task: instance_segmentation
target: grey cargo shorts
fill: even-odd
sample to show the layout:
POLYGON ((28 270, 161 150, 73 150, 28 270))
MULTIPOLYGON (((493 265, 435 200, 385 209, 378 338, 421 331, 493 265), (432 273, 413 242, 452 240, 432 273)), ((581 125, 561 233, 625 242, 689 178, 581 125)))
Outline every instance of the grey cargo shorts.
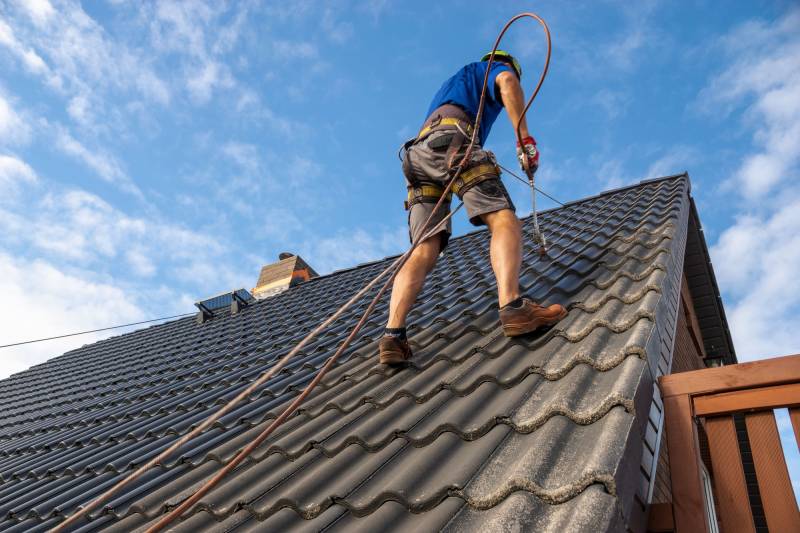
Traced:
MULTIPOLYGON (((423 140, 408 147, 403 158, 403 170, 409 192, 431 183, 444 189, 450 178, 447 168, 447 146, 439 147, 435 139, 453 134, 453 129, 440 129, 432 132, 423 140), (438 147, 432 149, 431 144, 438 147)), ((483 180, 467 189, 461 197, 465 205, 470 222, 476 226, 485 225, 480 215, 507 209, 515 211, 515 207, 499 175, 495 173, 495 177, 483 180)), ((425 222, 435 206, 433 202, 429 202, 415 203, 410 207, 408 217, 409 235, 411 242, 421 234, 425 222)), ((470 164, 464 172, 479 165, 490 163, 494 166, 494 156, 477 145, 473 149, 470 164)), ((437 212, 428 228, 432 228, 450 212, 450 202, 446 199, 437 212)), ((451 219, 438 233, 442 233, 441 250, 445 248, 452 232, 451 219)), ((468 142, 463 144, 454 160, 456 164, 463 158, 468 142)))

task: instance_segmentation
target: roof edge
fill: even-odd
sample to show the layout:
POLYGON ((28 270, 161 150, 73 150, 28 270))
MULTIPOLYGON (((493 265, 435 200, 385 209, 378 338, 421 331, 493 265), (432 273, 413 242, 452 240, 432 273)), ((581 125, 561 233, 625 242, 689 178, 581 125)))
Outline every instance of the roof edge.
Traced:
POLYGON ((599 198, 624 191, 639 187, 643 185, 684 177, 688 179, 689 187, 687 193, 691 192, 691 185, 688 171, 683 171, 682 173, 666 176, 641 180, 637 183, 611 189, 605 190, 595 195, 572 201, 566 202, 563 206, 568 206, 599 198))
MULTIPOLYGON (((713 292, 713 301, 716 308, 727 349, 730 356, 725 362, 725 364, 734 364, 738 363, 738 358, 736 354, 735 347, 726 314, 723 300, 720 292, 703 228, 694 198, 690 196, 690 208, 689 212, 690 222, 690 227, 693 225, 699 244, 702 261, 705 270, 704 274, 713 292)), ((708 333, 705 327, 701 326, 703 336, 708 333)), ((694 296, 692 296, 692 304, 694 307, 694 296)))

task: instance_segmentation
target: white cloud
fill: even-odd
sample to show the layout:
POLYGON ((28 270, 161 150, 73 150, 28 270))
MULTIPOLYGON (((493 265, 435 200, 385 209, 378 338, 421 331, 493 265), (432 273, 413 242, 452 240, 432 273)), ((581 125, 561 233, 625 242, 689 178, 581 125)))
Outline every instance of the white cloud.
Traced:
POLYGON ((255 109, 256 110, 260 109, 260 100, 257 94, 252 90, 248 89, 242 91, 238 99, 237 98, 236 108, 237 112, 241 112, 255 109))
POLYGON ((773 25, 750 20, 719 41, 724 51, 732 60, 728 67, 713 79, 700 95, 699 106, 710 114, 725 113, 746 105, 743 122, 745 131, 750 131, 757 151, 752 152, 743 147, 744 155, 741 166, 728 185, 741 187, 748 196, 762 198, 790 179, 795 174, 800 163, 800 34, 796 31, 800 24, 800 10, 794 10, 773 25))
POLYGON ((343 268, 349 268, 361 263, 372 261, 391 255, 401 253, 409 246, 407 227, 401 227, 394 230, 384 230, 376 236, 360 228, 353 231, 342 231, 331 237, 323 238, 317 238, 303 245, 301 254, 314 268, 317 272, 324 273, 343 268))
POLYGON ((27 12, 27 13, 35 24, 40 27, 46 25, 51 18, 55 15, 55 10, 49 2, 48 0, 26 0, 18 2, 27 12))
POLYGON ((250 13, 250 4, 253 2, 242 2, 234 4, 237 11, 231 23, 227 25, 223 25, 214 31, 215 41, 211 48, 213 53, 218 55, 226 53, 232 50, 240 39, 249 19, 250 13))
POLYGON ((38 182, 38 177, 31 167, 24 162, 12 156, 0 154, 0 202, 7 201, 16 197, 21 185, 32 184, 38 182))
POLYGON ((800 278, 797 271, 800 264, 800 198, 796 198, 769 215, 744 215, 739 217, 734 225, 723 232, 720 238, 710 251, 718 280, 724 291, 733 296, 734 304, 728 306, 728 319, 739 359, 743 361, 796 353, 800 347, 796 330, 800 324, 800 278))
POLYGON ((177 54, 181 61, 185 86, 194 103, 206 104, 217 90, 237 87, 237 82, 227 64, 222 60, 222 56, 232 50, 238 41, 247 18, 249 7, 248 3, 237 3, 233 21, 226 25, 221 19, 229 7, 225 3, 215 2, 187 2, 166 1, 157 3, 150 25, 152 43, 158 51, 177 54))
POLYGON ((57 147, 66 154, 78 160, 93 170, 105 181, 116 184, 123 190, 139 198, 143 198, 141 191, 132 181, 122 168, 121 164, 113 156, 98 149, 90 150, 62 128, 57 134, 57 147))
POLYGON ((187 88, 191 96, 195 102, 203 104, 209 101, 215 89, 220 88, 230 88, 234 86, 234 82, 227 67, 220 63, 212 61, 208 61, 199 66, 199 68, 193 70, 188 74, 186 82, 187 88))
POLYGON ((626 185, 632 179, 625 174, 624 163, 621 159, 611 158, 604 161, 598 171, 598 178, 604 190, 613 189, 626 185))
MULTIPOLYGON (((607 28, 602 39, 598 42, 593 31, 587 33, 585 25, 596 26, 595 19, 587 20, 582 16, 587 11, 578 6, 571 22, 555 20, 550 22, 561 26, 557 45, 565 59, 563 63, 581 84, 592 78, 602 78, 606 80, 604 84, 610 86, 619 81, 620 74, 634 73, 641 64, 668 46, 670 35, 664 35, 660 30, 661 24, 655 23, 661 0, 642 0, 635 2, 609 2, 605 7, 610 16, 621 19, 607 28)), ((530 44, 523 44, 521 50, 526 52, 533 50, 530 44)), ((597 83, 593 81, 592 90, 596 89, 597 83)), ((552 14, 557 17, 558 11, 552 14)))
POLYGON ((131 71, 130 74, 134 81, 135 85, 144 96, 160 104, 165 105, 170 102, 170 91, 168 85, 151 70, 147 69, 142 69, 137 71, 131 71))
POLYGON ((198 58, 206 58, 206 45, 205 26, 218 14, 210 2, 199 2, 187 3, 175 1, 164 1, 156 4, 155 18, 152 23, 154 42, 163 49, 187 53, 198 58))
POLYGON ((618 35, 605 46, 599 49, 605 61, 604 68, 609 64, 620 70, 630 70, 641 60, 645 58, 644 52, 649 49, 660 40, 657 26, 653 24, 653 18, 662 0, 642 0, 637 2, 621 2, 618 6, 625 23, 618 35))
POLYGON ((0 225, 5 229, 0 235, 0 250, 22 250, 65 268, 70 265, 82 269, 91 269, 98 273, 127 271, 126 283, 143 283, 158 273, 160 282, 177 287, 188 287, 203 294, 239 286, 253 276, 246 263, 230 261, 231 249, 213 236, 163 220, 152 212, 142 217, 131 216, 117 209, 96 195, 80 190, 46 189, 47 183, 38 191, 38 199, 25 204, 17 203, 0 209, 0 225))
POLYGON ((90 123, 90 104, 85 95, 77 95, 70 100, 67 109, 70 116, 77 122, 82 124, 86 124, 90 123))
POLYGON ((800 37, 795 30, 800 20, 800 10, 794 10, 772 24, 756 21, 747 22, 720 39, 723 53, 731 58, 729 65, 709 83, 700 96, 700 103, 710 115, 742 110, 743 122, 752 134, 752 143, 760 150, 743 157, 731 183, 743 202, 733 225, 725 230, 711 249, 716 274, 727 303, 727 312, 739 359, 743 361, 796 353, 800 347, 797 340, 797 329, 800 324, 800 277, 796 274, 800 260, 800 170, 798 164, 800 155, 800 37))
POLYGON ((637 28, 632 31, 627 32, 620 40, 609 43, 603 51, 606 59, 611 65, 619 69, 626 70, 630 69, 634 64, 638 57, 638 53, 647 43, 645 32, 644 28, 637 28))
POLYGON ((12 28, 2 20, 0 20, 0 45, 5 46, 22 61, 28 70, 34 73, 39 74, 49 75, 49 69, 43 60, 33 49, 26 47, 18 41, 12 28))
MULTIPOLYGON (((135 321, 147 318, 138 304, 136 296, 124 290, 110 281, 93 280, 88 276, 64 272, 51 263, 41 260, 29 260, 0 252, 0 292, 5 302, 0 308, 0 322, 4 325, 0 344, 6 344, 135 321)), ((0 359, 0 378, 22 370, 74 348, 120 332, 105 332, 3 349, 0 359)))
POLYGON ((223 145, 222 150, 223 154, 236 163, 241 169, 250 174, 254 174, 259 171, 261 164, 257 147, 251 144, 236 142, 228 142, 223 145))
POLYGON ((3 93, 0 91, 0 145, 15 145, 27 143, 30 137, 30 128, 26 122, 12 107, 11 103, 5 99, 3 93))
POLYGON ((157 268, 152 258, 148 256, 148 251, 142 246, 138 245, 138 246, 133 247, 125 252, 125 258, 127 262, 134 271, 137 276, 144 277, 151 277, 157 272, 157 268))
POLYGON ((696 165, 701 158, 699 151, 691 146, 678 145, 670 148, 668 152, 651 164, 646 173, 645 179, 649 179, 672 175, 688 170, 692 166, 696 165))
POLYGON ((102 117, 102 126, 107 127, 109 110, 124 109, 124 105, 118 107, 119 96, 131 93, 140 95, 152 102, 166 104, 169 100, 168 86, 157 76, 152 67, 153 58, 137 48, 129 48, 117 40, 112 39, 101 25, 84 12, 80 3, 67 1, 60 4, 57 11, 45 0, 18 2, 16 9, 20 16, 9 10, 7 19, 0 22, 0 45, 5 45, 25 66, 29 71, 41 77, 48 86, 66 99, 70 115, 86 128, 101 129, 99 124, 88 122, 91 117, 85 110, 92 109, 97 117, 102 117))

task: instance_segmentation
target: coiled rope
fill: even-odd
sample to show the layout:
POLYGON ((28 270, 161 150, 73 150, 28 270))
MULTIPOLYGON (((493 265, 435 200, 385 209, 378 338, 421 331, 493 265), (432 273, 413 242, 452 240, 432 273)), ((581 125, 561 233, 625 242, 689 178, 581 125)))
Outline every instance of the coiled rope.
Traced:
MULTIPOLYGON (((249 386, 196 427, 159 454, 148 461, 51 530, 55 533, 64 531, 81 517, 90 512, 170 455, 181 446, 204 431, 283 368, 290 359, 387 275, 387 279, 369 304, 356 325, 345 340, 296 399, 261 433, 192 495, 148 529, 147 533, 154 533, 161 530, 189 509, 228 473, 235 468, 279 426, 288 419, 333 366, 361 329, 383 295, 419 244, 437 232, 461 206, 450 212, 437 224, 428 230, 433 218, 450 192, 455 181, 468 164, 477 139, 484 108, 490 69, 495 57, 495 53, 504 35, 511 25, 522 18, 532 18, 540 23, 545 31, 547 46, 546 62, 536 87, 524 108, 516 127, 517 138, 521 145, 520 125, 543 83, 548 70, 551 51, 551 41, 549 29, 543 19, 534 13, 520 13, 507 22, 498 36, 492 50, 483 83, 478 111, 472 136, 464 155, 438 201, 428 217, 418 238, 413 241, 409 249, 353 296, 332 315, 313 330, 269 370, 265 372, 249 386)), ((541 236, 534 208, 534 237, 541 236)), ((535 192, 531 170, 526 168, 531 186, 531 190, 535 192)))

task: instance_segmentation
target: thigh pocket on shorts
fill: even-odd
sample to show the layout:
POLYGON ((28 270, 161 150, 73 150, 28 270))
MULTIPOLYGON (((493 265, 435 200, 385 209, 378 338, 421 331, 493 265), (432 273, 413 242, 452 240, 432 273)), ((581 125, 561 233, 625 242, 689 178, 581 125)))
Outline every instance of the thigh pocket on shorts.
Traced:
POLYGON ((475 189, 487 196, 495 198, 506 198, 506 192, 502 182, 498 179, 489 179, 474 185, 475 189))
POLYGON ((438 135, 432 133, 432 138, 426 142, 427 147, 433 151, 440 152, 446 151, 450 146, 456 133, 442 133, 438 135))

